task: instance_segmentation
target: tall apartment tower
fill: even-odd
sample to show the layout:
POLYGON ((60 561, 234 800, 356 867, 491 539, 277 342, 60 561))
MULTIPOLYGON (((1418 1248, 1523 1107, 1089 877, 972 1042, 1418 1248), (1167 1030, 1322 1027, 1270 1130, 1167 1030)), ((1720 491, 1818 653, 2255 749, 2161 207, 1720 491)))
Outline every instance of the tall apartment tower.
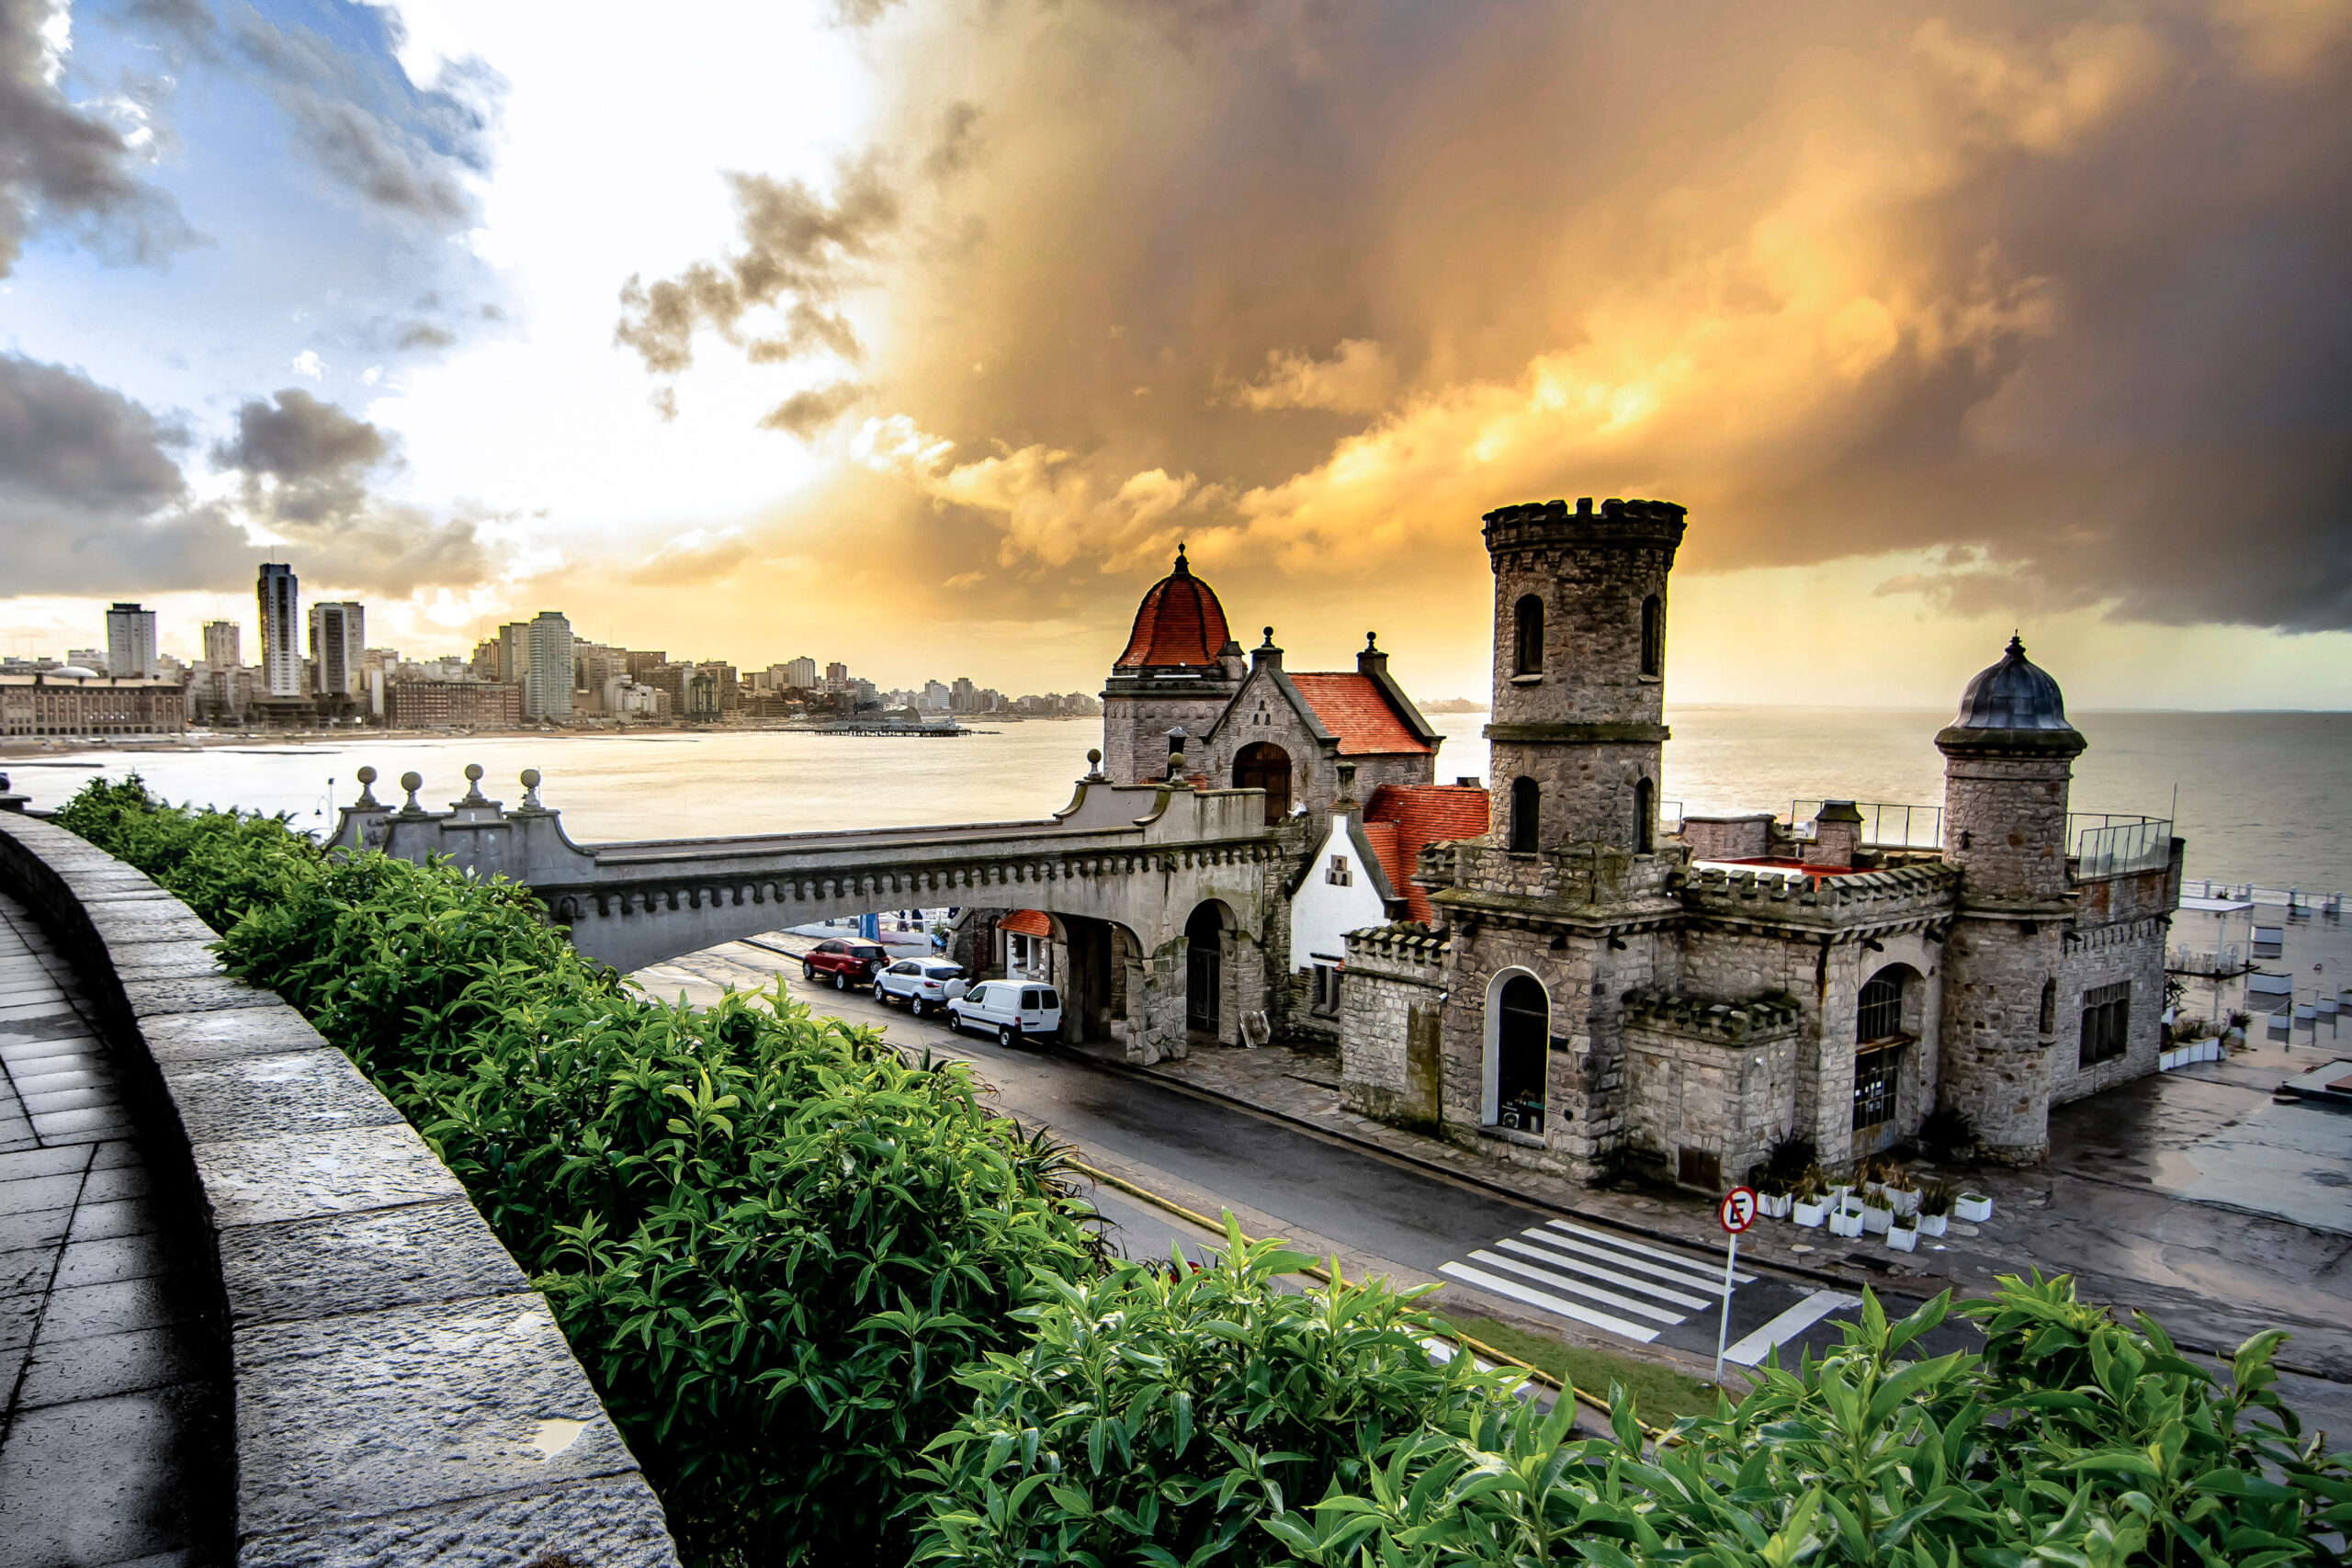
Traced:
POLYGON ((233 621, 217 620, 204 623, 202 629, 203 660, 215 671, 228 671, 232 672, 241 666, 241 627, 233 621))
POLYGON ((516 622, 501 626, 498 637, 498 659, 496 679, 503 682, 523 682, 526 681, 530 661, 529 623, 516 622))
POLYGON ((1960 910, 1945 946, 1939 1079, 1941 1100, 1973 1119, 1983 1147, 1996 1157, 2030 1164, 2046 1154, 2054 1009, 2065 931, 2070 919, 2067 826, 2072 762, 2088 744, 2066 719, 2057 682, 2026 659, 2021 640, 2014 636, 2001 660, 1971 681, 1952 724, 1939 733, 1935 743, 1947 759, 1944 859, 1962 871, 1960 910))
POLYGON ((363 689, 365 648, 363 606, 356 602, 323 602, 312 605, 309 613, 310 645, 315 688, 320 694, 344 697, 358 694, 363 689))
POLYGON ((1662 741, 1664 649, 1668 574, 1685 530, 1685 508, 1660 501, 1585 500, 1508 506, 1486 514, 1484 531, 1496 582, 1492 718, 1485 732, 1490 745, 1494 843, 1521 854, 1591 843, 1644 854, 1656 849, 1662 741))
POLYGON ((531 717, 569 716, 572 710, 573 638, 568 621, 560 612, 547 611, 539 613, 526 626, 526 671, 524 677, 524 714, 531 717))
POLYGON ((299 581, 289 564, 264 563, 258 570, 257 599, 261 626, 263 680, 269 697, 298 697, 303 694, 303 664, 300 648, 301 619, 300 614, 299 581))
POLYGON ((818 681, 818 671, 814 660, 806 655, 790 660, 784 667, 786 684, 792 688, 804 690, 814 689, 818 681))
POLYGON ((158 676, 158 667, 154 613, 143 610, 138 604, 116 602, 110 605, 107 615, 107 670, 112 676, 153 679, 158 676))

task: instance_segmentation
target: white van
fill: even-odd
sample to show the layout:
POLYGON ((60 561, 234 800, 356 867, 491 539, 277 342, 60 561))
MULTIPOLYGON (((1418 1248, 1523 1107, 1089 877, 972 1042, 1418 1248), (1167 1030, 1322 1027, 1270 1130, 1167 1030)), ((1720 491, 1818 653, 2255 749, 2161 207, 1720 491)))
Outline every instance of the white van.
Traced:
POLYGON ((1061 1004, 1055 987, 1036 981, 990 980, 973 987, 963 996, 945 1004, 951 1029, 958 1031, 993 1032, 1001 1044, 1009 1047, 1023 1036, 1049 1036, 1057 1032, 1061 1020, 1061 1004))

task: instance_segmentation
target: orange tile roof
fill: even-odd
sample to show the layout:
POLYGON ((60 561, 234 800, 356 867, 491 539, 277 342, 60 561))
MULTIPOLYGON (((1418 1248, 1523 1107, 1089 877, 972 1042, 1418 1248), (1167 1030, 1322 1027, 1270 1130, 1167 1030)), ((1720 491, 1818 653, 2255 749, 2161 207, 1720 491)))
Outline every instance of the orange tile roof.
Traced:
POLYGON ((1363 812, 1364 833, 1377 853, 1393 889, 1404 896, 1412 919, 1432 922, 1436 914, 1424 890, 1411 880, 1420 850, 1429 843, 1476 838, 1488 831, 1490 809, 1487 790, 1476 786, 1383 784, 1374 790, 1363 812))
POLYGON ((1052 930, 1048 918, 1044 912, 1032 909, 1021 909, 1012 912, 999 921, 999 929, 1003 931, 1036 937, 1051 937, 1052 930))
POLYGON ((1220 601, 1208 584, 1193 575, 1181 547, 1172 573, 1153 585, 1140 604, 1127 646, 1114 662, 1114 669, 1154 667, 1205 667, 1216 664, 1218 652, 1231 638, 1220 601))
POLYGON ((1340 756, 1376 754, 1429 754, 1432 750, 1409 728, 1372 678, 1356 672, 1298 672, 1288 678, 1325 728, 1339 738, 1340 756))

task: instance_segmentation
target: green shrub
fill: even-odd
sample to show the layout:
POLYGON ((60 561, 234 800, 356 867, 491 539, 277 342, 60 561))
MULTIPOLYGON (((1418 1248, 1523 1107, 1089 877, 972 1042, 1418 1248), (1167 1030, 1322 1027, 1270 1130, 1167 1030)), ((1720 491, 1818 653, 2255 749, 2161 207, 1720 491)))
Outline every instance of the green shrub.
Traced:
POLYGON ((1260 1525, 1305 1502, 1364 1486, 1367 1469, 1391 1438, 1501 1406, 1516 1376, 1474 1371, 1466 1356, 1433 1364, 1425 1344, 1434 1326, 1410 1304, 1423 1292, 1397 1292, 1382 1282, 1285 1292, 1277 1278, 1314 1260, 1271 1241, 1245 1244, 1228 1214, 1228 1246, 1214 1267, 1161 1270, 1129 1263, 1091 1282, 1040 1278, 1052 1299, 1018 1314, 1034 1326, 1030 1344, 958 1373, 974 1396, 968 1415, 933 1445, 916 1561, 1007 1565, 1045 1562, 1251 1564, 1288 1561, 1286 1544, 1260 1525))
POLYGON ((984 1111, 961 1064, 907 1063, 871 1032, 811 1020, 805 1008, 733 994, 708 1010, 660 1005, 573 950, 526 890, 368 853, 325 856, 275 819, 178 810, 152 800, 136 783, 85 789, 62 820, 178 891, 226 934, 219 946, 232 972, 278 992, 359 1064, 435 1148, 549 1303, 659 1490, 687 1553, 716 1561, 899 1562, 907 1551, 899 1512, 916 1455, 968 1402, 953 1373, 1026 1335, 1013 1313, 1043 1279, 1080 1279, 1099 1270, 1102 1248, 1051 1146, 984 1111))

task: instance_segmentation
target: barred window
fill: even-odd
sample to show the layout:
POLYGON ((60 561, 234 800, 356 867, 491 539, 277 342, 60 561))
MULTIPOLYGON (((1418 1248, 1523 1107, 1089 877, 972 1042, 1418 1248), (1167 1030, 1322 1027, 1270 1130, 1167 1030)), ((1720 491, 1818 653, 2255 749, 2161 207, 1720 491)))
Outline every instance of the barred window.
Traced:
POLYGON ((1882 972, 1862 987, 1858 998, 1857 1042, 1867 1043, 1900 1035, 1903 1032, 1903 997, 1900 976, 1882 972))
POLYGON ((1858 1132, 1876 1128, 1895 1119, 1900 1065, 1904 1045, 1897 1044, 1859 1053, 1856 1057, 1851 1128, 1858 1132))
POLYGON ((2129 1040, 2131 984, 2128 980, 2087 989, 2085 993, 2078 1064, 2085 1068, 2125 1055, 2129 1040))

